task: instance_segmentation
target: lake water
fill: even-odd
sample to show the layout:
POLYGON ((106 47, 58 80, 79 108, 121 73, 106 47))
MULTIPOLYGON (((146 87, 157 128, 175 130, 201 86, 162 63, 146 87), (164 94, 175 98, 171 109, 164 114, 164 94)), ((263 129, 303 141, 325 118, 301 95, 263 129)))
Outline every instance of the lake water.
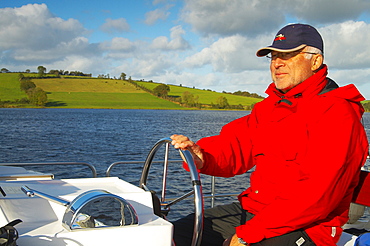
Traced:
MULTIPOLYGON (((144 160, 150 149, 160 139, 175 134, 184 134, 195 140, 205 136, 214 135, 218 133, 223 125, 237 118, 247 115, 250 111, 210 111, 186 110, 182 111, 174 110, 120 110, 98 109, 0 109, 0 163, 9 162, 87 162, 95 166, 100 177, 105 176, 105 171, 110 164, 117 161, 136 160, 144 160)), ((191 189, 189 174, 183 171, 180 165, 170 166, 168 186, 170 195, 181 194, 191 189)), ((117 176, 138 186, 142 165, 135 164, 119 165, 113 169, 112 176, 117 176)), ((236 187, 235 192, 241 192, 249 184, 249 173, 230 179, 217 179, 218 192, 228 192, 236 187)), ((56 178, 84 176, 91 178, 91 174, 79 166, 74 168, 67 166, 37 168, 41 171, 54 173, 56 178)), ((163 167, 159 164, 154 166, 148 181, 149 188, 159 189, 161 178, 160 170, 163 167)), ((187 201, 182 205, 176 205, 175 211, 172 216, 177 217, 187 213, 191 208, 191 202, 187 201)), ((364 124, 369 137, 370 135, 370 113, 365 113, 364 124)), ((205 185, 209 185, 210 177, 202 177, 202 181, 205 185)), ((175 159, 179 159, 174 150, 173 154, 175 159)), ((205 192, 209 191, 209 187, 204 187, 205 192)), ((210 206, 207 200, 205 206, 210 206)))
POLYGON ((81 161, 88 162, 96 166, 99 176, 104 175, 105 170, 109 164, 115 161, 145 159, 148 152, 155 142, 161 138, 168 137, 175 133, 180 133, 188 136, 195 140, 205 136, 217 134, 224 124, 249 113, 248 111, 187 111, 165 110, 117 110, 83 109, 0 109, 0 162, 33 162, 56 161, 81 161))

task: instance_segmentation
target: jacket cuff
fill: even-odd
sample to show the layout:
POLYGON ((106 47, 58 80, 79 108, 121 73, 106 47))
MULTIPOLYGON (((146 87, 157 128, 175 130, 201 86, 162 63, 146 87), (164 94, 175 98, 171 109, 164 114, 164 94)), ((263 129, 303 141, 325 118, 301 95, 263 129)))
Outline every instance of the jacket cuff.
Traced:
POLYGON ((265 237, 263 233, 262 232, 263 229, 256 229, 254 226, 253 228, 250 226, 246 224, 245 225, 241 225, 237 227, 236 228, 236 233, 239 238, 241 238, 248 243, 256 243, 262 241, 265 237))

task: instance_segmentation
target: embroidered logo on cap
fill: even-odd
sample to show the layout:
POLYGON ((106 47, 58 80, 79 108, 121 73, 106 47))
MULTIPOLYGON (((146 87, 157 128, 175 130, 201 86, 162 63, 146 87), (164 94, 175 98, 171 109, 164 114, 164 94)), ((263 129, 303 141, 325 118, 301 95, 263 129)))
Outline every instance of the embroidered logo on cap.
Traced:
POLYGON ((280 35, 277 35, 274 41, 281 41, 286 39, 284 35, 282 34, 278 34, 280 35))

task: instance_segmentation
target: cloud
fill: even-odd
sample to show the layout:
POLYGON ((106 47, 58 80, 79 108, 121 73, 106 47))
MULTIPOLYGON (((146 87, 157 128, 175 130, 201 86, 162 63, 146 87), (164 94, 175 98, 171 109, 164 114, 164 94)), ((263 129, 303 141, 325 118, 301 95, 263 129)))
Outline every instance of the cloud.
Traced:
POLYGON ((221 36, 239 34, 249 34, 253 35, 274 30, 284 22, 285 18, 282 12, 279 11, 281 2, 275 2, 263 0, 237 0, 233 1, 223 0, 204 1, 192 0, 187 0, 184 7, 181 18, 192 26, 194 30, 205 36, 216 34, 221 36), (273 13, 274 18, 270 18, 272 13, 273 13))
POLYGON ((185 32, 182 27, 179 25, 174 27, 170 30, 171 32, 170 36, 171 40, 169 41, 167 37, 163 36, 158 37, 154 39, 151 46, 153 49, 168 50, 185 50, 189 48, 190 48, 190 44, 182 37, 185 33, 185 32))
POLYGON ((153 0, 153 5, 157 5, 158 4, 167 2, 167 0, 153 0))
POLYGON ((322 34, 324 40, 326 57, 325 58, 332 68, 339 69, 354 69, 369 68, 370 60, 370 47, 368 44, 368 40, 370 40, 370 25, 362 21, 358 22, 352 21, 345 21, 347 22, 329 25, 319 29, 322 34))
POLYGON ((92 67, 87 64, 95 63, 97 68, 101 63, 96 59, 102 53, 97 45, 90 43, 88 39, 82 35, 87 33, 87 30, 82 26, 80 22, 74 19, 63 20, 62 18, 56 17, 50 12, 45 4, 30 4, 17 8, 6 8, 0 9, 0 59, 2 64, 6 67, 11 66, 12 71, 23 71, 28 68, 32 70, 41 65, 45 66, 48 70, 53 69, 76 70, 90 72, 92 67))
POLYGON ((91 59, 87 57, 76 55, 67 55, 63 60, 59 60, 55 62, 51 63, 50 62, 47 66, 48 70, 53 69, 62 69, 66 71, 81 71, 87 73, 91 73, 92 71, 97 74, 96 75, 101 73, 105 73, 105 67, 104 67, 106 62, 104 59, 97 57, 95 59, 91 59))
POLYGON ((82 33, 87 32, 78 20, 72 19, 64 20, 58 17, 53 16, 45 4, 29 4, 18 8, 6 8, 0 9, 0 51, 21 47, 34 50, 41 50, 53 48, 62 42, 69 42, 82 33))
POLYGON ((344 0, 327 1, 317 0, 312 0, 308 1, 304 0, 286 0, 284 5, 290 7, 284 10, 295 15, 299 19, 314 24, 328 24, 332 23, 345 21, 350 20, 355 20, 365 11, 369 12, 370 8, 370 2, 366 0, 350 0, 352 1, 344 0))
POLYGON ((116 66, 114 70, 115 74, 120 74, 123 70, 128 76, 132 76, 133 79, 140 79, 153 80, 155 76, 157 76, 165 73, 173 66, 174 58, 167 55, 158 53, 137 53, 128 60, 120 61, 121 64, 116 66))
POLYGON ((155 10, 148 12, 145 15, 145 20, 144 22, 148 25, 154 25, 157 21, 161 19, 162 20, 166 20, 170 14, 170 13, 168 12, 164 9, 155 9, 155 10))
POLYGON ((135 43, 131 42, 129 39, 120 37, 115 37, 117 38, 114 38, 110 41, 105 41, 100 44, 100 47, 104 50, 108 50, 116 52, 118 51, 118 52, 122 51, 123 52, 128 52, 133 51, 136 47, 135 48, 135 43))
POLYGON ((45 62, 52 62, 61 59, 71 54, 77 55, 81 55, 87 57, 94 56, 99 53, 97 48, 95 44, 90 44, 86 38, 82 37, 78 37, 68 42, 62 42, 57 45, 51 49, 35 50, 27 48, 28 47, 23 48, 15 49, 7 53, 11 54, 14 61, 22 62, 26 63, 45 62))
POLYGON ((253 69, 260 69, 268 63, 256 62, 262 58, 257 58, 255 54, 259 48, 267 44, 263 42, 266 38, 265 37, 258 39, 249 39, 240 35, 235 35, 227 37, 220 38, 209 46, 191 56, 187 57, 184 62, 185 66, 191 68, 197 68, 207 65, 211 65, 214 71, 228 73, 237 73, 253 69))
POLYGON ((66 59, 66 57, 72 54, 76 56, 93 57, 101 53, 96 45, 90 43, 86 37, 80 36, 88 32, 78 20, 73 19, 63 20, 62 18, 56 17, 50 12, 45 4, 30 4, 17 8, 6 8, 0 9, 0 56, 1 62, 5 65, 11 64, 16 67, 18 63, 28 66, 38 64, 46 64, 66 59))
POLYGON ((332 78, 340 85, 346 85, 352 83, 356 83, 356 86, 360 86, 368 85, 370 80, 370 69, 356 69, 348 70, 342 69, 340 70, 331 70, 329 75, 332 78))
POLYGON ((143 45, 142 42, 136 41, 138 42, 133 42, 126 38, 118 37, 116 37, 109 41, 105 41, 99 44, 99 48, 103 51, 105 52, 105 57, 110 58, 117 60, 124 59, 128 59, 134 56, 136 51, 137 51, 139 46, 143 45))
POLYGON ((130 31, 130 27, 125 18, 123 18, 113 19, 109 18, 105 20, 107 21, 99 28, 104 32, 112 34, 113 33, 119 33, 126 32, 130 31))
POLYGON ((351 20, 356 20, 362 13, 370 11, 370 2, 366 0, 355 0, 351 1, 345 0, 328 1, 316 0, 309 1, 305 0, 283 0, 279 1, 261 0, 236 0, 232 1, 224 0, 201 1, 197 0, 186 0, 182 13, 181 19, 191 25, 195 31, 199 32, 202 36, 217 35, 221 36, 238 34, 245 35, 257 35, 274 31, 286 24, 291 19, 301 22, 316 24, 330 24, 343 21, 351 20))

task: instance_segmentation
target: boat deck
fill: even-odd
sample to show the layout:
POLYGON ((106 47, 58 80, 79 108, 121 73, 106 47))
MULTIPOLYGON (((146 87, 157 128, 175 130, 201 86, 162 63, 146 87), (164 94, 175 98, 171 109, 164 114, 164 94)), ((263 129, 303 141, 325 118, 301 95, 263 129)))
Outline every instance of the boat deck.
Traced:
POLYGON ((106 245, 108 238, 110 242, 122 242, 122 245, 137 245, 139 241, 141 245, 171 245, 172 237, 172 224, 161 218, 153 214, 152 201, 151 194, 135 186, 117 178, 111 177, 104 178, 67 179, 55 180, 50 179, 30 180, 0 181, 0 185, 7 196, 0 198, 0 224, 4 225, 9 222, 15 219, 21 219, 23 222, 15 226, 21 236, 16 243, 20 246, 65 245, 106 245), (105 190, 123 198, 133 206, 138 215, 139 225, 122 226, 71 230, 62 225, 63 216, 66 210, 65 206, 55 203, 39 197, 28 197, 20 189, 24 185, 41 192, 70 201, 74 199, 80 194, 86 191, 97 189, 105 190))

